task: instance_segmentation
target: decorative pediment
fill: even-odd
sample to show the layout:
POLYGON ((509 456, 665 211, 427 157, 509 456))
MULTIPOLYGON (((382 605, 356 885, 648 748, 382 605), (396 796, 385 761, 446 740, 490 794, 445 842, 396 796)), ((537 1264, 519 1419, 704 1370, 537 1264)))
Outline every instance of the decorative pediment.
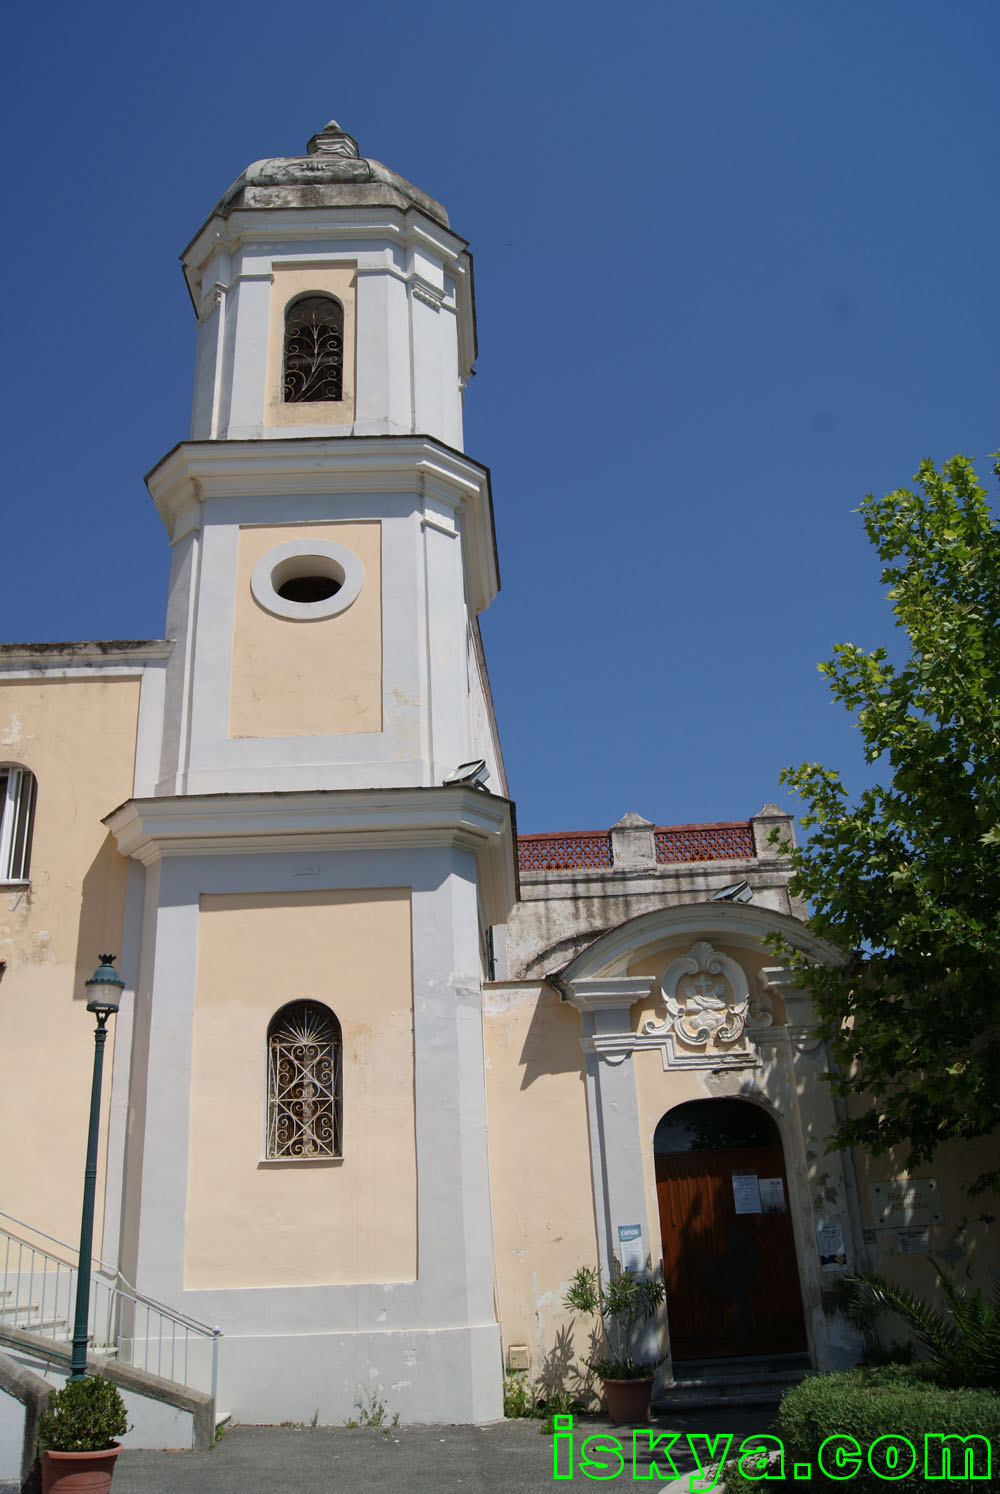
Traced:
POLYGON ((642 1047, 662 1044, 664 1067, 717 1067, 757 1065, 759 1059, 753 1035, 774 1022, 764 992, 752 995, 745 970, 736 960, 714 948, 707 940, 698 940, 687 953, 671 961, 660 983, 667 1016, 663 1021, 647 1020, 642 1029, 642 1047))

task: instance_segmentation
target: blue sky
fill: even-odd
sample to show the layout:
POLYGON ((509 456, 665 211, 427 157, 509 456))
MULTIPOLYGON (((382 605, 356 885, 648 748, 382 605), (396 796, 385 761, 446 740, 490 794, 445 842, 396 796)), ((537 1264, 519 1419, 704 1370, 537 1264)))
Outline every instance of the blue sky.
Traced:
POLYGON ((887 642, 892 621, 855 508, 866 493, 906 485, 922 457, 975 456, 983 476, 999 443, 995 344, 1000 296, 996 62, 1000 12, 993 0, 798 0, 675 0, 621 4, 320 4, 291 12, 252 0, 238 7, 181 2, 168 7, 43 5, 11 19, 4 117, 9 303, 4 320, 10 388, 1 409, 8 484, 0 638, 159 637, 163 627, 168 544, 141 478, 188 430, 195 325, 176 257, 230 181, 254 158, 303 152, 307 138, 333 116, 374 156, 442 200, 475 254, 480 356, 466 406, 466 450, 492 469, 503 589, 483 626, 510 782, 521 831, 605 827, 631 808, 660 823, 745 818, 770 798, 795 807, 776 785, 782 766, 805 759, 826 761, 862 782, 857 735, 814 668, 836 641, 887 642))

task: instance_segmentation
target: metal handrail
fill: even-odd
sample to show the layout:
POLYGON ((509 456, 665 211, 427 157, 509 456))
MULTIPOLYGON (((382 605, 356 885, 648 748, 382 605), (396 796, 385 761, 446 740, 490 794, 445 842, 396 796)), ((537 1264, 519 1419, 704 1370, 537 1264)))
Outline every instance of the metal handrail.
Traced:
MULTIPOLYGON (((72 1257, 65 1264, 75 1265, 77 1252, 75 1247, 64 1241, 60 1240, 26 1221, 20 1220, 0 1210, 0 1218, 16 1226, 20 1229, 28 1230, 32 1235, 36 1235, 58 1246, 72 1257)), ((91 1258, 97 1264, 98 1268, 111 1275, 121 1275, 117 1268, 106 1263, 95 1256, 91 1258)))
MULTIPOLYGON (((186 1325, 207 1335, 215 1333, 222 1335, 220 1329, 202 1322, 139 1291, 133 1286, 119 1269, 93 1255, 92 1260, 92 1272, 97 1271, 113 1278, 121 1291, 142 1305, 146 1305, 182 1322, 186 1325)), ((77 1252, 75 1248, 43 1231, 0 1210, 0 1219, 6 1220, 43 1238, 65 1250, 70 1258, 60 1262, 75 1270, 77 1252)), ((7 1236, 17 1240, 27 1248, 40 1249, 4 1228, 0 1224, 0 1236, 7 1236)), ((60 1260, 50 1252, 46 1252, 52 1260, 60 1260)))
MULTIPOLYGON (((211 1340, 211 1395, 217 1394, 219 1328, 206 1325, 135 1290, 119 1272, 101 1262, 102 1274, 92 1269, 88 1331, 92 1346, 115 1352, 120 1362, 191 1387, 191 1338, 211 1340)), ((12 1314, 14 1325, 57 1341, 71 1341, 77 1265, 0 1226, 0 1318, 12 1314)), ((0 1216, 68 1251, 64 1243, 1 1212, 0 1216)))

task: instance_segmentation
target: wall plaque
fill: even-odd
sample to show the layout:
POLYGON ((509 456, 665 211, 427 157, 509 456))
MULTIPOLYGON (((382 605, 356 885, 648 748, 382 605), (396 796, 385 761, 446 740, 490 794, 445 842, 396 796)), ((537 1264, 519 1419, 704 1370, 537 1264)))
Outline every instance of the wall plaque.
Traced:
POLYGON ((894 1179, 871 1185, 874 1221, 877 1226, 923 1228, 944 1222, 937 1180, 932 1178, 894 1179))

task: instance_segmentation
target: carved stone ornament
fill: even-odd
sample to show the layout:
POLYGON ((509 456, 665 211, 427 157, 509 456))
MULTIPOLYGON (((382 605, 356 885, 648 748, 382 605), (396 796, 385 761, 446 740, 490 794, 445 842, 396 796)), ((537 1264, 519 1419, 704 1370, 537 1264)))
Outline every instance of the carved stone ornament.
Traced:
POLYGON ((307 148, 308 155, 318 155, 337 156, 345 158, 357 158, 359 154, 357 141, 345 131, 342 130, 336 120, 330 120, 324 128, 310 139, 307 148))
POLYGON ((715 950, 709 942, 702 940, 670 964, 664 974, 661 988, 667 1014, 664 1021, 648 1020, 641 1029, 645 1047, 651 1038, 662 1042, 664 1068, 745 1066, 759 1062, 752 1035, 774 1021, 763 994, 752 998, 745 970, 731 957, 715 950))

